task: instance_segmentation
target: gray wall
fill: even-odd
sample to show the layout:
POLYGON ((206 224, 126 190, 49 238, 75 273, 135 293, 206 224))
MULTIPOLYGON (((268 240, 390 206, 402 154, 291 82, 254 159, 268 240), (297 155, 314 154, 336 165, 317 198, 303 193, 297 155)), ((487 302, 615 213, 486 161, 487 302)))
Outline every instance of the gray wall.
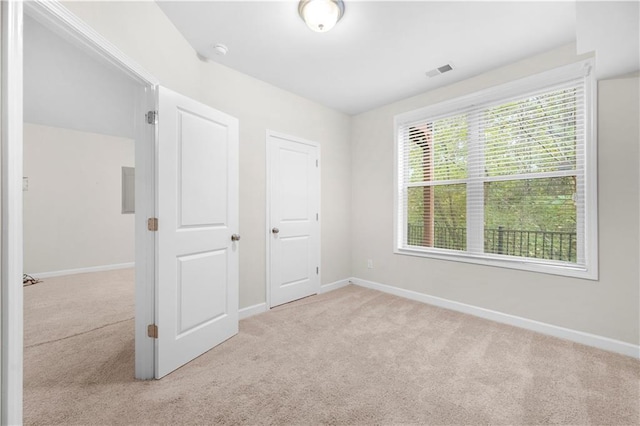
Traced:
POLYGON ((599 81, 599 229, 600 245, 599 250, 600 280, 594 281, 456 262, 393 254, 393 166, 394 150, 393 119, 394 115, 456 97, 575 61, 575 45, 570 45, 490 72, 462 82, 361 114, 353 118, 352 139, 352 274, 356 277, 505 313, 607 337, 635 344, 639 342, 639 276, 637 263, 639 256, 639 178, 638 77, 599 81), (374 269, 366 268, 366 259, 374 260, 374 269))

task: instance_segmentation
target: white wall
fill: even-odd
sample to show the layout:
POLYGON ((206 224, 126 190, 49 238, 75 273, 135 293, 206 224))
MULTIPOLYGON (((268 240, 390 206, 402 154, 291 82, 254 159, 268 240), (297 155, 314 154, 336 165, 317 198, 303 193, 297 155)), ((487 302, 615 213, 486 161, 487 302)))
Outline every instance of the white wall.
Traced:
POLYGON ((349 235, 350 187, 350 117, 220 65, 198 61, 195 52, 154 2, 66 2, 65 6, 143 67, 157 77, 164 86, 239 118, 240 125, 240 231, 242 238, 240 246, 240 308, 266 302, 265 234, 266 229, 265 144, 267 128, 320 143, 322 168, 321 185, 321 232, 322 253, 321 274, 323 284, 349 277, 351 271, 349 235))
POLYGON ((134 138, 135 83, 106 61, 93 57, 86 51, 64 39, 27 15, 24 20, 24 118, 26 122, 130 138, 134 138))
POLYGON ((576 13, 576 29, 577 49, 578 53, 595 52, 597 78, 609 78, 640 70, 640 3, 636 1, 617 2, 609 1, 579 1, 575 3, 576 13))
POLYGON ((134 166, 134 141, 130 139, 25 123, 24 132, 24 176, 28 177, 29 185, 28 191, 24 192, 24 273, 34 274, 134 262, 134 214, 121 215, 121 166, 134 166))
POLYGON ((637 262, 640 255, 639 242, 639 115, 638 77, 622 78, 599 82, 599 194, 600 280, 593 281, 448 261, 393 254, 393 166, 394 150, 393 119, 394 115, 576 61, 575 46, 570 45, 490 72, 462 82, 382 107, 354 117, 352 133, 352 272, 355 277, 572 329, 607 337, 634 344, 639 344, 639 276, 637 262), (366 259, 373 259, 375 269, 366 269, 366 259))

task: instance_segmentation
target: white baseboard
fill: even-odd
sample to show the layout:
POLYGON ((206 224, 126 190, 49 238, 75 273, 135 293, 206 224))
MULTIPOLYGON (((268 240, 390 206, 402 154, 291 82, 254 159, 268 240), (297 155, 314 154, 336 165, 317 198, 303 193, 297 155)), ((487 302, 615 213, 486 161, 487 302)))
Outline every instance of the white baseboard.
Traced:
POLYGON ((335 282, 321 285, 320 290, 318 294, 322 294, 331 291, 344 287, 350 284, 351 283, 349 279, 344 279, 335 282))
MULTIPOLYGON (((239 309, 239 318, 240 320, 265 312, 268 310, 266 303, 260 303, 247 307, 239 309)), ((320 289, 318 293, 319 294, 325 293, 329 291, 335 290, 350 284, 350 279, 344 279, 332 283, 321 285, 320 289)))
POLYGON ((135 265, 134 261, 129 263, 114 264, 108 265, 104 265, 82 268, 63 270, 47 272, 36 273, 30 274, 32 277, 40 279, 61 276, 78 274, 83 273, 96 272, 121 269, 133 268, 135 265))
POLYGON ((259 314, 267 311, 267 306, 265 302, 243 308, 242 307, 239 311, 239 318, 240 320, 259 314))
POLYGON ((428 304, 464 313, 505 324, 514 326, 590 346, 640 359, 640 345, 634 345, 626 342, 562 327, 483 308, 408 290, 357 278, 350 278, 353 284, 428 304))

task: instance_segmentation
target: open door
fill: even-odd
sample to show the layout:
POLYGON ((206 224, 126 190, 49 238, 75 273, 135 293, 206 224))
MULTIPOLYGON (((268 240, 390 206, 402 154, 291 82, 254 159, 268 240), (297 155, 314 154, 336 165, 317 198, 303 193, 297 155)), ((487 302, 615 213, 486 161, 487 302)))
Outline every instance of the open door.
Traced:
POLYGON ((155 377, 160 378, 238 333, 238 224, 238 120, 228 115, 162 87, 158 89, 157 198, 157 210, 158 223, 156 236, 157 260, 156 315, 157 335, 155 351, 155 377))

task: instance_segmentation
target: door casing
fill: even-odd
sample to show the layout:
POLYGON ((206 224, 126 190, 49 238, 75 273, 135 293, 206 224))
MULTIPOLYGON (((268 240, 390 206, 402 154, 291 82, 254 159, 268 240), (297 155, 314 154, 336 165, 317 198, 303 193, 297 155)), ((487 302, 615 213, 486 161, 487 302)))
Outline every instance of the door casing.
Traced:
MULTIPOLYGON (((271 196, 270 190, 271 184, 270 179, 272 171, 269 150, 269 141, 271 137, 284 139, 303 144, 312 146, 317 149, 319 160, 321 157, 321 148, 319 143, 300 138, 267 129, 265 143, 266 173, 265 183, 266 181, 266 223, 265 231, 266 253, 266 297, 267 309, 272 308, 271 291, 271 269, 270 265, 271 259, 271 252, 270 248, 271 238, 271 196)), ((317 265, 321 265, 321 248, 322 244, 321 233, 322 216, 321 207, 321 171, 322 161, 318 160, 319 162, 317 172, 319 177, 318 182, 318 208, 319 212, 318 229, 318 236, 317 265)), ((322 281, 322 269, 320 266, 318 274, 318 282, 321 287, 322 281)))
POLYGON ((155 216, 155 152, 156 126, 144 125, 145 112, 156 108, 155 93, 159 81, 57 1, 36 0, 31 2, 13 1, 2 2, 2 89, 1 96, 2 208, 1 214, 2 228, 0 260, 2 307, 0 337, 2 342, 0 420, 2 424, 22 424, 23 314, 23 292, 21 279, 23 267, 22 195, 21 184, 22 179, 23 119, 22 63, 23 53, 23 13, 27 12, 38 21, 70 38, 93 54, 109 62, 140 85, 141 89, 136 108, 136 141, 135 145, 136 167, 136 274, 135 377, 141 379, 153 379, 154 344, 152 339, 146 338, 146 325, 154 322, 155 272, 155 239, 153 233, 146 230, 146 218, 155 216))

